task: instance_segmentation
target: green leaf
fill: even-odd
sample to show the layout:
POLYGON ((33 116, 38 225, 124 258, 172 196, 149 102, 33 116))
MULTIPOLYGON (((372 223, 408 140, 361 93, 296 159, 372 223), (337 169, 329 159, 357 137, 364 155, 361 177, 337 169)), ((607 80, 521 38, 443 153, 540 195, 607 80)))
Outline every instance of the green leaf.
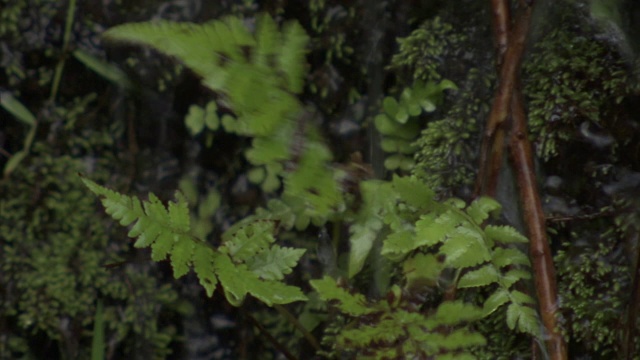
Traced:
POLYGON ((203 131, 205 126, 204 117, 205 111, 199 106, 195 105, 191 105, 188 113, 185 119, 185 124, 192 135, 196 135, 203 131))
MULTIPOLYGON (((471 332, 469 329, 463 328, 454 330, 442 339, 443 340, 438 342, 438 347, 442 349, 450 350, 454 350, 464 348, 473 347, 477 347, 486 345, 486 340, 482 334, 475 332, 471 332)), ((455 357, 456 360, 460 360, 460 357, 455 357)), ((471 357, 471 359, 475 359, 475 357, 471 357)))
POLYGON ((349 261, 348 274, 349 278, 355 276, 362 268, 371 250, 378 233, 382 227, 382 221, 373 217, 369 219, 363 224, 355 224, 350 227, 351 235, 349 239, 350 244, 349 261))
POLYGON ((499 212, 502 206, 495 200, 488 197, 480 197, 472 202, 466 210, 467 214, 478 224, 482 224, 489 216, 489 214, 499 212))
POLYGON ((337 307, 343 312, 355 316, 359 316, 374 312, 373 308, 367 306, 365 297, 361 294, 351 294, 343 288, 338 287, 334 279, 326 275, 323 279, 313 280, 310 281, 311 286, 317 291, 321 299, 325 301, 332 301, 334 300, 338 302, 337 307))
POLYGON ((459 279, 457 286, 459 288, 478 287, 482 286, 486 286, 498 281, 499 275, 496 270, 492 265, 488 264, 483 266, 478 269, 467 272, 459 279))
POLYGON ((37 121, 35 115, 30 111, 17 99, 8 91, 2 91, 0 94, 0 106, 1 106, 10 113, 18 120, 23 123, 29 126, 35 126, 37 121))
POLYGON ((277 69, 285 75, 285 81, 287 85, 287 89, 296 94, 302 93, 304 85, 305 65, 306 48, 309 38, 305 31, 298 23, 290 22, 283 27, 282 34, 283 42, 277 60, 279 67, 277 69))
POLYGON ((528 243, 528 239, 512 227, 508 226, 489 225, 485 227, 485 235, 497 242, 505 244, 516 243, 528 243))
POLYGON ((514 284, 518 281, 524 279, 531 279, 531 272, 520 269, 511 269, 505 274, 503 276, 501 280, 502 284, 507 288, 511 287, 514 284))
POLYGON ((453 233, 449 234, 449 237, 440 248, 440 252, 446 256, 445 264, 457 268, 461 268, 475 266, 481 263, 489 261, 491 257, 489 250, 483 240, 481 234, 469 228, 459 227, 453 233))
POLYGON ((438 85, 441 90, 449 90, 447 89, 457 90, 458 88, 453 81, 447 79, 443 79, 438 85))
POLYGON ((207 296, 211 297, 212 296, 218 282, 215 273, 213 261, 215 256, 214 250, 204 245, 205 244, 196 243, 193 253, 193 266, 200 283, 206 289, 207 296))
POLYGON ((205 111, 204 119, 204 123, 208 129, 214 131, 218 128, 220 122, 217 113, 217 107, 216 102, 212 101, 207 104, 205 111))
POLYGON ((173 249, 174 244, 177 237, 168 232, 161 231, 158 236, 155 240, 151 245, 151 256, 152 260, 158 262, 166 259, 169 254, 173 249))
POLYGON ((220 65, 221 55, 239 61, 239 49, 233 49, 238 45, 233 43, 233 38, 227 25, 219 20, 200 25, 188 23, 179 23, 164 21, 143 23, 132 23, 120 25, 107 30, 103 35, 107 40, 115 40, 151 46, 168 55, 177 57, 198 74, 203 77, 203 83, 214 90, 220 90, 226 79, 226 72, 220 65))
POLYGON ((225 292, 225 296, 230 303, 235 306, 240 306, 247 294, 247 279, 258 276, 253 273, 246 270, 243 272, 232 262, 228 255, 219 253, 213 253, 214 257, 213 261, 215 272, 225 292))
POLYGON ((395 118, 397 113, 399 109, 398 103, 396 99, 390 96, 384 98, 383 103, 383 109, 386 114, 391 118, 395 118))
POLYGON ((229 133, 238 133, 237 122, 237 120, 232 116, 228 114, 224 114, 221 119, 221 123, 225 131, 229 133))
POLYGON ((253 54, 253 63, 265 67, 269 65, 269 61, 273 55, 277 53, 282 40, 275 21, 269 15, 263 15, 258 18, 256 34, 256 48, 253 54))
MULTIPOLYGON (((116 220, 123 226, 127 226, 144 215, 140 201, 136 198, 132 198, 118 193, 103 187, 88 179, 82 177, 81 179, 86 186, 95 194, 101 196, 101 200, 106 212, 116 220)), ((139 236, 139 232, 132 236, 139 236)), ((133 231, 133 228, 130 232, 130 235, 133 231)))
POLYGON ((384 164, 385 168, 389 170, 396 170, 402 167, 404 163, 404 160, 408 158, 400 154, 395 154, 390 156, 385 159, 384 164))
POLYGON ((461 322, 478 320, 483 317, 483 310, 475 305, 466 303, 460 300, 455 300, 453 301, 445 301, 440 304, 437 309, 434 317, 435 322, 439 325, 456 325, 461 322))
POLYGON ((325 145, 319 142, 307 142, 304 152, 299 160, 297 169, 293 173, 289 173, 285 180, 285 193, 289 196, 296 197, 304 201, 305 205, 305 213, 312 217, 326 218, 344 205, 344 199, 342 191, 337 182, 334 170, 329 167, 327 163, 331 155, 325 145))
POLYGON ((180 236, 173 246, 173 250, 171 253, 171 264, 173 268, 174 276, 177 279, 186 274, 189 270, 191 265, 193 254, 195 247, 194 243, 191 239, 186 236, 180 236))
POLYGON ((400 123, 402 124, 406 124, 407 123, 409 119, 409 115, 406 109, 402 108, 400 108, 396 114, 394 119, 400 123))
POLYGON ((398 153, 408 155, 412 155, 416 152, 416 147, 413 141, 398 138, 390 137, 386 137, 382 139, 380 145, 382 150, 388 153, 398 153))
POLYGON ((261 167, 254 167, 250 169, 247 175, 248 179, 251 183, 258 184, 262 183, 266 177, 266 170, 264 166, 259 166, 261 167))
POLYGON ((207 219, 215 215, 216 211, 219 209, 221 201, 221 197, 217 190, 211 188, 208 192, 204 198, 201 202, 198 207, 198 217, 207 219))
POLYGON ((528 256, 517 248, 495 248, 493 255, 493 262, 496 266, 501 267, 512 265, 516 265, 531 266, 528 256))
POLYGON ((255 278, 248 278, 246 274, 242 274, 247 280, 247 289, 250 294, 270 307, 274 304, 286 304, 297 301, 306 301, 307 298, 298 287, 287 285, 281 282, 273 281, 266 281, 255 278))
POLYGON ((118 67, 106 61, 96 57, 81 49, 77 49, 73 52, 73 56, 79 61, 99 75, 124 89, 131 89, 133 86, 127 75, 118 67))
POLYGON ((405 255, 418 248, 421 244, 416 241, 416 236, 411 230, 401 230, 389 234, 384 241, 381 253, 382 255, 386 256, 392 260, 400 260, 405 255))
POLYGON ((409 287, 420 285, 435 286, 443 269, 443 264, 437 260, 436 256, 432 254, 425 254, 419 253, 414 256, 410 257, 405 261, 403 263, 403 271, 409 287))
POLYGON ((435 111, 436 107, 435 103, 429 99, 423 99, 421 100, 420 101, 420 105, 425 112, 431 112, 435 111))
POLYGON ((466 220, 454 211, 448 211, 438 216, 434 213, 423 215, 416 223, 416 234, 419 246, 432 246, 442 242, 453 233, 455 228, 466 220))
POLYGON ((419 125, 417 121, 408 122, 405 124, 401 124, 390 118, 385 114, 378 114, 374 119, 374 123, 379 132, 383 135, 388 136, 394 136, 394 137, 406 140, 411 140, 415 139, 419 132, 419 125))
POLYGON ((419 180, 415 176, 407 177, 401 177, 394 174, 393 181, 393 187, 400 197, 400 199, 410 205, 420 209, 427 209, 434 204, 433 197, 434 199, 435 194, 424 182, 419 180))
POLYGON ((530 296, 522 292, 517 290, 514 290, 510 292, 510 296, 513 302, 521 304, 524 304, 535 305, 535 300, 530 296))
POLYGON ((538 338, 540 337, 540 324, 536 313, 534 309, 528 306, 522 306, 513 302, 507 307, 506 318, 507 326, 512 330, 517 329, 521 332, 532 335, 538 338))
POLYGON ((422 111, 422 110, 421 106, 417 103, 416 102, 412 102, 408 104, 407 105, 407 110, 409 114, 410 117, 415 117, 420 115, 422 111))
POLYGON ((237 262, 246 261, 270 246, 275 240, 273 235, 274 225, 272 221, 254 221, 239 229, 229 229, 236 231, 230 235, 228 232, 222 236, 225 241, 224 245, 228 250, 229 255, 237 262))
POLYGON ((486 299, 483 305, 483 311, 485 317, 496 311, 500 307, 505 304, 509 302, 510 296, 509 298, 509 293, 506 289, 502 288, 498 288, 497 290, 486 299))
POLYGON ((175 197, 177 200, 176 202, 170 201, 168 207, 169 223, 171 227, 174 232, 180 232, 185 233, 189 232, 190 228, 190 220, 189 207, 185 197, 177 190, 175 197))
POLYGON ((254 138, 251 149, 246 152, 246 157, 248 161, 254 165, 259 165, 270 164, 279 161, 285 161, 289 159, 290 153, 291 140, 293 136, 292 131, 281 131, 267 138, 259 137, 254 138))
POLYGON ((291 273, 292 268, 296 266, 301 256, 305 253, 305 249, 300 249, 281 247, 274 245, 269 249, 257 254, 254 258, 247 262, 248 268, 261 278, 267 280, 282 280, 286 274, 291 273))
POLYGON ((24 160, 28 154, 29 153, 23 150, 22 150, 15 152, 12 157, 8 160, 2 173, 6 176, 15 170, 22 160, 24 160))

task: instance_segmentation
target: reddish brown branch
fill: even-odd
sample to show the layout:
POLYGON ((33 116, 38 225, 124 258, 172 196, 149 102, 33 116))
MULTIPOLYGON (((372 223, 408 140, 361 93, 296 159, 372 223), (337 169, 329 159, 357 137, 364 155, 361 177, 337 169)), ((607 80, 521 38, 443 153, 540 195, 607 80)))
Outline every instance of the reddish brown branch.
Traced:
MULTIPOLYGON (((517 79, 531 20, 532 7, 526 6, 520 10, 514 29, 510 35, 504 35, 501 30, 494 32, 502 37, 497 40, 498 45, 508 37, 508 44, 500 70, 498 86, 493 101, 490 113, 484 133, 480 156, 479 176, 476 185, 476 195, 482 195, 495 196, 500 169, 503 159, 503 153, 505 134, 505 125, 510 113, 510 107, 514 86, 517 79)), ((500 29, 505 28, 505 17, 509 14, 504 10, 494 10, 494 22, 498 22, 500 29)), ((493 3, 502 3, 497 0, 493 3)))
POLYGON ((504 55, 508 46, 510 22, 511 17, 510 15, 509 0, 491 0, 493 37, 496 49, 496 65, 499 70, 503 62, 504 55))
POLYGON ((557 318, 558 307, 557 300, 556 277, 548 241, 545 220, 537 185, 531 145, 527 135, 527 120, 521 93, 516 88, 512 102, 512 116, 513 122, 510 140, 510 151, 520 193, 521 202, 530 242, 530 255, 533 267, 537 295, 543 324, 545 328, 545 338, 547 349, 552 360, 567 360, 567 349, 563 338, 559 332, 557 318))
POLYGON ((520 68, 531 20, 533 1, 522 3, 512 32, 509 32, 509 3, 504 0, 491 0, 495 41, 497 49, 497 62, 499 69, 499 80, 491 110, 484 133, 480 157, 479 175, 476 185, 476 194, 495 196, 505 143, 505 128, 510 115, 513 123, 509 143, 514 170, 516 175, 524 217, 530 241, 530 254, 533 266, 536 288, 542 320, 545 330, 545 341, 550 358, 554 360, 567 360, 566 345, 558 330, 557 313, 557 294, 555 272, 547 237, 545 219, 537 186, 531 146, 527 134, 527 120, 522 97, 518 87, 520 68))

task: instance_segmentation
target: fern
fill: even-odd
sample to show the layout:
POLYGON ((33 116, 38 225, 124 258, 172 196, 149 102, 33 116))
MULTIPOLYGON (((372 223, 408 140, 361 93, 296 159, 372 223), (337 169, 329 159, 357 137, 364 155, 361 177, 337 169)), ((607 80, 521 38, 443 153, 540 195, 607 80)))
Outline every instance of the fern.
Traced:
POLYGON ((447 354, 457 354, 457 358, 473 358, 467 350, 485 344, 485 338, 461 324, 478 320, 483 317, 483 309, 460 301, 444 302, 431 314, 425 314, 407 309, 401 298, 401 290, 396 286, 391 292, 397 301, 383 300, 369 303, 362 294, 353 294, 342 288, 330 276, 319 280, 312 280, 311 284, 323 300, 333 303, 341 312, 350 316, 353 320, 335 338, 336 351, 340 352, 357 350, 358 358, 368 359, 407 358, 447 354), (457 327, 446 332, 441 329, 449 326, 457 327))
POLYGON ((440 102, 444 90, 457 88, 450 80, 443 80, 438 84, 431 82, 427 83, 417 82, 411 87, 403 90, 398 100, 394 97, 389 96, 384 99, 382 104, 383 112, 374 119, 375 126, 382 135, 381 148, 386 152, 392 154, 385 159, 385 167, 390 170, 398 170, 409 171, 415 166, 412 157, 416 150, 414 143, 420 131, 420 124, 417 118, 424 112, 433 112, 436 108, 436 104, 440 102))
POLYGON ((472 358, 469 350, 485 343, 483 335, 470 331, 467 324, 483 319, 504 306, 506 310, 506 324, 509 329, 540 337, 539 322, 532 297, 514 288, 517 282, 530 279, 529 258, 515 246, 528 240, 511 227, 498 225, 485 225, 488 219, 500 211, 500 205, 490 198, 479 198, 468 206, 459 199, 451 199, 439 204, 434 199, 434 192, 414 177, 395 177, 391 182, 373 181, 362 182, 363 208, 351 227, 350 278, 359 272, 372 249, 373 240, 381 233, 385 234, 381 254, 402 267, 401 289, 395 284, 385 300, 373 302, 360 295, 338 286, 333 279, 327 277, 310 282, 321 298, 334 305, 349 320, 345 328, 335 334, 336 351, 352 352, 359 357, 370 358, 430 356, 437 354, 445 354, 472 358), (446 271, 454 271, 453 285, 458 289, 473 288, 487 288, 490 294, 478 305, 457 300, 442 302, 430 315, 406 310, 418 305, 412 302, 437 288, 446 271), (450 331, 442 333, 442 326, 452 327, 450 331))
MULTIPOLYGON (((359 182, 363 204, 352 218, 339 184, 344 174, 331 165, 332 155, 296 94, 303 91, 305 70, 304 57, 308 37, 298 24, 290 23, 280 27, 267 15, 259 17, 254 29, 249 29, 241 19, 230 17, 199 25, 167 22, 126 24, 110 30, 104 35, 110 39, 148 45, 180 60, 202 78, 202 82, 219 96, 205 107, 192 107, 186 122, 192 134, 196 135, 206 129, 216 131, 220 124, 225 131, 252 138, 251 147, 245 151, 245 157, 255 167, 248 172, 249 180, 261 185, 264 191, 272 192, 283 186, 281 199, 270 199, 266 207, 237 222, 222 235, 222 244, 216 249, 197 239, 192 233, 187 202, 180 194, 166 207, 152 193, 145 202, 110 191, 84 179, 88 187, 101 197, 107 212, 124 226, 133 225, 128 235, 136 238, 135 247, 151 247, 153 261, 160 261, 169 256, 176 279, 193 269, 210 297, 219 284, 230 304, 240 305, 248 293, 269 305, 307 299, 299 289, 282 283, 305 251, 276 245, 275 228, 303 230, 311 224, 321 225, 337 216, 347 216, 350 226, 349 278, 361 272, 378 239, 382 241, 380 253, 403 270, 402 287, 393 285, 386 299, 374 301, 338 285, 332 277, 310 281, 319 298, 336 306, 348 325, 335 333, 335 349, 367 358, 436 356, 466 358, 473 348, 486 343, 483 336, 471 330, 470 324, 506 306, 507 327, 538 336, 537 318, 530 297, 514 288, 514 284, 529 277, 527 256, 512 245, 527 240, 511 228, 484 224, 490 215, 499 211, 499 205, 491 199, 479 199, 468 206, 455 198, 440 204, 434 200, 434 192, 414 177, 395 177, 389 182, 371 180, 359 182), (436 288, 445 271, 454 273, 453 285, 458 288, 489 288, 491 293, 480 306, 459 300, 443 302, 430 311, 417 311, 414 298, 424 296, 425 288, 436 288)), ((405 89, 398 99, 389 97, 383 101, 383 112, 373 121, 383 136, 382 149, 391 154, 384 163, 388 169, 410 170, 413 165, 414 142, 419 130, 418 115, 434 110, 445 89, 456 88, 449 80, 438 84, 416 82, 413 87, 405 89)))
POLYGON ((329 165, 331 153, 308 120, 302 105, 295 94, 302 93, 306 66, 304 60, 308 37, 300 25, 292 22, 279 27, 269 15, 261 15, 254 30, 250 31, 243 20, 232 16, 202 24, 178 23, 165 21, 119 25, 104 33, 107 39, 147 45, 178 59, 202 77, 203 84, 219 94, 218 104, 210 102, 205 109, 195 106, 191 108, 185 123, 193 135, 198 134, 206 127, 211 130, 216 130, 220 123, 226 131, 253 138, 252 145, 245 153, 247 160, 256 167, 249 172, 252 182, 260 184, 265 192, 274 192, 284 183, 286 195, 306 200, 302 210, 307 216, 328 218, 332 213, 345 209, 334 171, 329 165), (225 114, 221 117, 215 112, 219 108, 230 109, 234 115, 225 114))
POLYGON ((134 246, 138 248, 151 247, 151 258, 155 261, 163 261, 169 256, 175 279, 184 276, 192 267, 208 296, 212 296, 218 283, 222 286, 227 300, 238 307, 249 293, 268 305, 288 303, 307 299, 299 288, 287 285, 280 281, 296 265, 305 250, 285 248, 273 245, 273 222, 254 222, 242 227, 236 232, 224 236, 225 241, 222 246, 216 249, 191 235, 189 211, 187 202, 181 194, 177 193, 177 202, 170 202, 166 208, 155 195, 149 194, 149 201, 141 201, 134 197, 130 197, 105 188, 85 178, 81 178, 85 185, 94 193, 100 197, 107 213, 124 226, 133 225, 128 235, 136 240, 134 246))

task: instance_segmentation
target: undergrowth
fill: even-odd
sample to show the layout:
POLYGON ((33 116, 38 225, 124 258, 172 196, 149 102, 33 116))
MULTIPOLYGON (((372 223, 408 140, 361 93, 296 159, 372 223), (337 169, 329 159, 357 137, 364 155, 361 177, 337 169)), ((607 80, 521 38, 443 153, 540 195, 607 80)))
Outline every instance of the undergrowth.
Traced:
MULTIPOLYGON (((261 15, 254 24, 234 16, 202 24, 161 22, 125 24, 106 31, 106 40, 144 45, 177 59, 201 77, 202 84, 215 93, 205 109, 194 105, 184 123, 193 135, 211 130, 209 146, 215 146, 215 133, 220 131, 250 139, 251 145, 243 154, 252 167, 248 174, 270 200, 264 206, 223 230, 218 241, 208 241, 207 226, 193 232, 191 223, 202 223, 203 218, 195 218, 185 195, 177 191, 174 200, 164 203, 152 193, 146 201, 110 190, 83 176, 82 182, 101 199, 107 213, 123 226, 128 226, 136 248, 150 248, 152 261, 170 260, 175 279, 193 270, 209 297, 220 290, 230 304, 241 307, 248 294, 271 307, 315 298, 316 309, 325 309, 327 316, 310 327, 324 328, 322 355, 337 358, 403 358, 472 359, 474 350, 486 345, 488 335, 478 331, 477 323, 498 311, 504 312, 507 328, 541 338, 534 300, 526 292, 526 282, 530 277, 528 256, 518 246, 528 240, 511 227, 499 225, 493 216, 501 210, 497 202, 483 197, 468 205, 457 199, 436 202, 434 192, 418 178, 396 176, 389 181, 354 178, 348 164, 336 164, 316 124, 313 111, 301 102, 306 77, 305 54, 308 38, 301 26, 292 21, 281 26, 268 15, 261 15), (333 253, 336 271, 309 281, 310 286, 287 283, 287 274, 291 274, 308 250, 282 245, 278 236, 282 232, 309 231, 327 225, 349 227, 349 245, 343 255, 335 233, 330 236, 329 252, 333 253), (375 259, 384 259, 391 269, 378 288, 378 295, 365 294, 363 279, 375 259), (457 295, 450 299, 443 294, 458 289, 457 295)), ((385 164, 389 169, 412 170, 413 141, 420 131, 411 118, 435 109, 444 90, 454 88, 452 81, 418 82, 395 97, 386 97, 375 124, 384 136, 382 148, 391 154, 385 164)))

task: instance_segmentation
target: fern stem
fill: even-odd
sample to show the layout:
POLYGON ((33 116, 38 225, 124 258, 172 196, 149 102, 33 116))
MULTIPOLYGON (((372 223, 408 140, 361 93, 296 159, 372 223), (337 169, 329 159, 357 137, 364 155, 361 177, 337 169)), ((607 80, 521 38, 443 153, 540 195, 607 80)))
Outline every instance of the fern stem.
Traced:
POLYGON ((245 314, 249 320, 260 332, 263 335, 273 344, 275 348, 279 351, 289 360, 298 360, 298 358, 291 354, 288 349, 269 333, 250 313, 245 313, 245 314))
POLYGON ((274 308, 283 316, 297 329, 302 333, 305 338, 316 351, 320 351, 321 348, 317 340, 298 320, 293 314, 287 310, 284 306, 275 304, 274 308))

